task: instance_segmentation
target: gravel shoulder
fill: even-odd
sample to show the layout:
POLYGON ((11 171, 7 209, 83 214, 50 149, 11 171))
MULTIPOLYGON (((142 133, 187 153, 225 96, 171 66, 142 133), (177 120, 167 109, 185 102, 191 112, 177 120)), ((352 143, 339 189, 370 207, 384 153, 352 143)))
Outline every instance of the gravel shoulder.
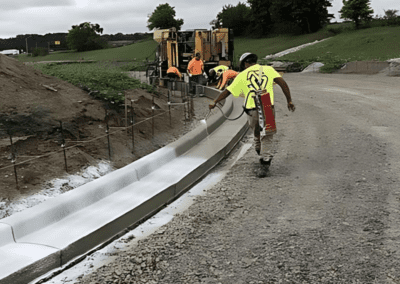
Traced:
MULTIPOLYGON (((198 197, 195 203, 151 236, 139 242, 128 251, 120 252, 113 261, 80 278, 72 283, 400 283, 400 243, 399 208, 400 131, 398 123, 400 83, 398 79, 378 75, 372 76, 365 75, 285 74, 284 78, 291 88, 293 100, 297 108, 293 114, 288 112, 281 90, 276 86, 276 107, 278 132, 274 137, 274 147, 275 155, 269 177, 257 180, 253 172, 257 158, 253 147, 230 169, 224 179, 208 191, 207 195, 198 197)), ((243 140, 252 141, 251 135, 243 140)))

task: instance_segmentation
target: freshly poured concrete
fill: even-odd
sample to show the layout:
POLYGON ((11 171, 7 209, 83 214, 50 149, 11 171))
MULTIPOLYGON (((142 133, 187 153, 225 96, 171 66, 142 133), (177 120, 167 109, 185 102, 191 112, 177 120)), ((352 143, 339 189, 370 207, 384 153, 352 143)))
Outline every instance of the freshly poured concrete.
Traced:
MULTIPOLYGON (((0 223, 0 283, 26 283, 54 268, 64 265, 71 260, 85 253, 114 236, 121 231, 147 217, 172 200, 209 171, 213 167, 224 158, 245 133, 247 126, 245 117, 235 121, 223 123, 225 118, 218 112, 207 120, 207 130, 203 125, 173 143, 125 167, 55 198, 4 219, 0 223)), ((241 101, 229 97, 223 108, 224 112, 235 117, 241 113, 241 101)), ((218 94, 216 90, 206 88, 207 95, 214 96, 218 94)))

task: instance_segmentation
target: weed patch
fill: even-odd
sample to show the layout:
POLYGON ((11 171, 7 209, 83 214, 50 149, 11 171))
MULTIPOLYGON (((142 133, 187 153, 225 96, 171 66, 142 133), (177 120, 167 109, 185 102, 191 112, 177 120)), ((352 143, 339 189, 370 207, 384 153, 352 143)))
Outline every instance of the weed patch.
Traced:
POLYGON ((150 92, 154 92, 154 88, 152 86, 142 83, 138 80, 129 77, 121 71, 123 68, 116 67, 110 62, 101 62, 99 63, 73 64, 38 64, 34 66, 45 74, 52 76, 57 77, 81 88, 88 92, 95 97, 103 100, 117 103, 124 101, 124 90, 140 88, 148 90, 150 92))

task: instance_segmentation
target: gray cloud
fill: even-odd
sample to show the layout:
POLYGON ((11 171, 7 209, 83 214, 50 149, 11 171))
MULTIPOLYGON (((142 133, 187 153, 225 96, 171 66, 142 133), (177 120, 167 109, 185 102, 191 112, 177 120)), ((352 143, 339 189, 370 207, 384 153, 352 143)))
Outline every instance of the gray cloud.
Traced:
MULTIPOLYGON (((240 0, 226 0, 222 1, 208 0, 197 1, 189 0, 116 0, 6 0, 0 0, 1 4, 0 15, 0 38, 14 37, 19 34, 41 34, 61 32, 67 32, 74 25, 84 22, 98 23, 104 30, 104 34, 147 32, 147 15, 151 14, 159 5, 167 2, 175 9, 177 18, 181 18, 185 21, 181 29, 210 28, 209 22, 214 19, 224 6, 229 4, 236 5, 240 0)), ((376 14, 383 15, 383 10, 392 9, 400 10, 400 0, 376 0, 371 3, 376 14)), ((336 15, 336 20, 341 21, 338 12, 342 6, 342 0, 332 0, 333 7, 328 10, 336 15)))
POLYGON ((1 8, 2 12, 5 11, 9 11, 27 9, 39 7, 54 7, 67 6, 71 6, 75 5, 75 1, 73 0, 56 0, 58 1, 50 0, 28 0, 12 1, 2 0, 1 8))

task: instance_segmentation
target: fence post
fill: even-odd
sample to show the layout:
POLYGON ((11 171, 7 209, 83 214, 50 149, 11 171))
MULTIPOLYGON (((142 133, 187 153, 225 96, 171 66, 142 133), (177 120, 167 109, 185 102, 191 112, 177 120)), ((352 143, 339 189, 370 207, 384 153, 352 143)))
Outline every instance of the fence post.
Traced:
POLYGON ((154 101, 154 94, 152 97, 152 108, 151 106, 152 112, 152 138, 154 138, 154 108, 155 110, 154 101))
POLYGON ((132 131, 131 135, 132 141, 132 148, 133 146, 132 153, 134 150, 134 115, 133 100, 131 100, 131 122, 132 126, 130 127, 132 127, 131 131, 132 131))
POLYGON ((108 144, 109 159, 111 162, 111 152, 110 143, 109 130, 108 117, 108 113, 106 109, 106 131, 108 143, 108 144))
POLYGON ((63 150, 64 155, 65 169, 68 174, 67 164, 67 160, 65 146, 65 140, 63 134, 62 120, 61 122, 60 120, 60 124, 61 140, 61 146, 63 150))
POLYGON ((15 151, 14 146, 12 141, 12 137, 11 133, 9 133, 11 146, 11 161, 12 163, 14 168, 14 172, 16 184, 16 189, 19 190, 20 190, 18 182, 17 172, 15 163, 16 159, 15 151))

